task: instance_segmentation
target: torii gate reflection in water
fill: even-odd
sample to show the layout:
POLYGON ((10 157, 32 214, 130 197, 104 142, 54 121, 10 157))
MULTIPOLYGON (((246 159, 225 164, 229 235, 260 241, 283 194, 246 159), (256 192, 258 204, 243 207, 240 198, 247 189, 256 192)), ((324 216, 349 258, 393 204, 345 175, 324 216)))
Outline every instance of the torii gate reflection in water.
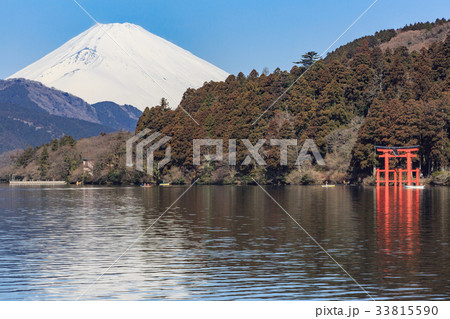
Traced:
POLYGON ((403 181, 403 174, 406 173, 406 181, 407 185, 419 185, 420 169, 412 169, 412 158, 416 158, 419 146, 403 147, 386 147, 376 146, 376 151, 382 153, 379 158, 384 158, 384 169, 377 169, 376 205, 377 209, 377 242, 381 255, 380 261, 385 272, 385 278, 387 282, 391 282, 390 277, 394 278, 407 269, 412 272, 416 271, 415 267, 417 267, 416 259, 420 252, 420 223, 419 219, 420 213, 420 189, 407 189, 402 187, 403 181), (389 169, 389 158, 406 158, 407 169, 389 169), (384 179, 381 179, 381 173, 384 173, 384 179), (413 173, 415 173, 415 181, 413 181, 413 173), (389 178, 392 174, 393 179, 389 178), (400 259, 398 253, 402 256, 400 259), (388 187, 391 185, 395 187, 388 187))
MULTIPOLYGON (((419 236, 420 232, 420 194, 421 190, 382 186, 376 188, 377 234, 377 241, 380 251, 385 260, 387 265, 392 262, 399 262, 399 260, 395 261, 395 256, 390 255, 394 252, 402 254, 406 254, 407 258, 403 258, 400 262, 404 262, 404 270, 414 266, 411 263, 420 252, 420 240, 419 236)), ((385 272, 389 272, 387 268, 385 272)))
POLYGON ((419 168, 412 169, 412 158, 416 158, 418 154, 413 154, 413 152, 419 152, 419 146, 401 147, 393 147, 375 146, 377 152, 381 152, 380 158, 384 158, 384 169, 376 169, 377 179, 377 187, 383 184, 389 186, 391 182, 394 186, 402 186, 403 180, 403 173, 407 172, 406 173, 406 181, 407 185, 412 185, 413 182, 417 186, 419 186, 419 180, 420 172, 419 168), (407 169, 389 169, 389 158, 406 158, 407 162, 407 169), (381 179, 381 173, 384 173, 384 180, 381 179), (393 173, 393 179, 390 179, 390 173, 393 173), (413 173, 415 173, 415 181, 413 181, 413 173))

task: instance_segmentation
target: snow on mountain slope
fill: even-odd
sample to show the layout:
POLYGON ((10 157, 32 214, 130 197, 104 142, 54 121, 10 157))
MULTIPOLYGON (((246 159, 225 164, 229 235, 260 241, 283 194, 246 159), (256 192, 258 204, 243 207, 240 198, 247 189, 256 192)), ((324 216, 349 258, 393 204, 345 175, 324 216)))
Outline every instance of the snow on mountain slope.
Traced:
POLYGON ((121 24, 113 24, 97 24, 69 41, 54 51, 8 78, 23 78, 38 81, 48 86, 79 96, 90 104, 103 101, 112 101, 118 104, 131 104, 142 110, 147 106, 153 106, 158 104, 163 96, 169 101, 170 107, 175 108, 181 100, 183 94, 187 88, 198 88, 206 81, 223 81, 229 74, 185 50, 147 31, 139 26, 127 23, 121 24))

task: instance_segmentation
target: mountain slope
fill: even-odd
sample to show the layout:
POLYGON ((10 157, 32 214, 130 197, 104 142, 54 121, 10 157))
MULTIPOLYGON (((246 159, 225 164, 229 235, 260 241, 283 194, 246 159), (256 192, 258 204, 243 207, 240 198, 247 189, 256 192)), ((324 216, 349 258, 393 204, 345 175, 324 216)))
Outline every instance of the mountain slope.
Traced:
POLYGON ((384 51, 389 47, 392 50, 403 46, 407 48, 409 52, 418 51, 423 47, 428 48, 434 43, 438 43, 444 41, 450 29, 450 21, 444 18, 437 19, 433 22, 418 23, 412 24, 396 30, 392 29, 381 30, 372 35, 365 36, 354 40, 346 44, 341 46, 326 56, 325 61, 352 59, 363 47, 373 48, 378 47, 384 51))
POLYGON ((103 102, 91 105, 79 98, 61 91, 49 88, 38 82, 22 79, 0 81, 0 153, 11 150, 26 147, 27 145, 36 146, 46 143, 55 138, 60 138, 63 134, 72 136, 76 138, 88 137, 100 134, 102 132, 112 132, 122 129, 134 132, 141 111, 134 107, 129 105, 122 106, 112 102, 103 102))
POLYGON ((440 42, 444 41, 447 35, 450 30, 450 21, 442 24, 437 25, 433 27, 421 29, 403 30, 396 30, 396 36, 391 39, 387 42, 381 44, 380 47, 383 51, 389 48, 392 50, 403 46, 408 48, 409 52, 418 51, 423 48, 428 48, 434 43, 440 42))
POLYGON ((64 117, 78 119, 100 124, 97 114, 94 108, 83 100, 70 94, 47 87, 39 82, 22 79, 13 79, 4 81, 0 80, 0 101, 21 105, 33 103, 41 109, 52 115, 56 115, 64 117))
POLYGON ((79 98, 68 93, 47 87, 39 82, 22 79, 13 79, 9 80, 0 80, 0 102, 25 106, 33 105, 38 107, 32 109, 35 111, 39 109, 51 115, 55 115, 67 118, 77 119, 107 126, 115 130, 123 129, 131 131, 134 131, 137 120, 141 113, 137 108, 129 105, 122 106, 112 102, 103 102, 95 105, 91 105, 79 98))
POLYGON ((155 35, 136 25, 127 23, 123 24, 98 24, 72 39, 57 49, 36 62, 9 77, 31 79, 73 94, 82 98, 90 104, 105 101, 112 101, 119 104, 131 104, 142 110, 147 106, 157 105, 163 96, 169 100, 171 107, 176 107, 187 88, 198 88, 206 81, 222 81, 228 76, 226 72, 199 58, 187 51, 155 35))
POLYGON ((134 107, 129 105, 119 105, 113 102, 101 102, 91 105, 96 110, 99 122, 104 125, 115 128, 121 128, 130 131, 134 131, 137 123, 137 121, 142 113, 141 111, 134 107))
POLYGON ((103 132, 113 132, 115 129, 99 124, 77 119, 72 119, 49 114, 32 103, 16 104, 0 102, 0 154, 7 151, 17 149, 21 149, 27 146, 37 146, 48 142, 53 139, 62 137, 64 134, 72 136, 76 139, 97 135, 103 132))

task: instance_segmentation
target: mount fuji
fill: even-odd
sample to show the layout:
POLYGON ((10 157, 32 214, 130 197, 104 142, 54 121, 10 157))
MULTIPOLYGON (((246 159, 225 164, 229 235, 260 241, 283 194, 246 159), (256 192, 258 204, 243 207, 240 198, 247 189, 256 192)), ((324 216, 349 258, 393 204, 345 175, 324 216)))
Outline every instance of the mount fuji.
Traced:
POLYGON ((114 24, 97 24, 39 60, 10 76, 9 78, 23 78, 40 82, 47 86, 67 92, 79 97, 91 104, 104 101, 111 101, 121 105, 130 104, 142 110, 147 106, 151 107, 160 103, 162 97, 166 98, 169 102, 170 107, 176 108, 187 88, 197 88, 207 81, 222 81, 227 77, 228 73, 170 42, 147 31, 141 27, 130 23, 114 24))

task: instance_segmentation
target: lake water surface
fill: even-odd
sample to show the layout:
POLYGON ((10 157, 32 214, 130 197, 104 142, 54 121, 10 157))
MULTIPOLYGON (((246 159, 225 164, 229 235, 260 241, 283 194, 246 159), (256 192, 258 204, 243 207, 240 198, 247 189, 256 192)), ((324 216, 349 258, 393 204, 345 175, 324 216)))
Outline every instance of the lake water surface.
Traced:
POLYGON ((418 190, 343 186, 329 189, 316 186, 265 187, 266 191, 285 208, 285 213, 259 186, 194 186, 159 219, 155 222, 187 188, 183 186, 141 188, 137 187, 14 187, 0 185, 0 300, 73 300, 79 299, 168 300, 349 300, 370 298, 353 280, 290 219, 286 211, 376 300, 450 300, 449 238, 450 188, 443 187, 418 190), (135 241, 134 245, 98 280, 100 275, 135 241))

